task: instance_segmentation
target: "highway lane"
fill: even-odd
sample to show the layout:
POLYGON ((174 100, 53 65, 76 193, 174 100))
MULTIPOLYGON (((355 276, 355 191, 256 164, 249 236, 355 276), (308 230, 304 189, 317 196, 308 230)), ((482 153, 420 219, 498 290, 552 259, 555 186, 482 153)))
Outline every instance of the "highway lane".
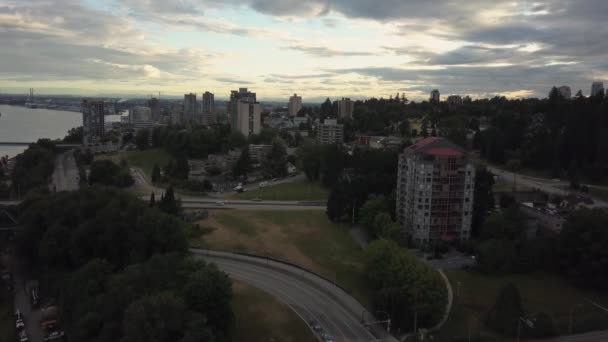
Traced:
POLYGON ((51 191, 71 191, 78 190, 79 186, 79 173, 73 153, 73 151, 70 151, 57 155, 55 159, 55 166, 50 187, 51 191))
MULTIPOLYGON (((263 265, 263 261, 257 262, 251 262, 222 257, 212 256, 195 253, 195 256, 214 263, 222 270, 235 279, 248 283, 269 293, 288 305, 305 321, 315 320, 320 324, 324 331, 333 336, 335 341, 351 341, 364 342, 377 340, 361 323, 361 315, 364 310, 354 299, 335 286, 322 280, 327 284, 316 286, 307 277, 314 276, 307 272, 293 268, 294 273, 263 265), (362 310, 357 315, 354 310, 362 310), (357 304, 352 306, 353 301, 357 304), (338 302, 337 298, 341 298, 338 302)), ((369 313, 365 317, 370 318, 369 313)))

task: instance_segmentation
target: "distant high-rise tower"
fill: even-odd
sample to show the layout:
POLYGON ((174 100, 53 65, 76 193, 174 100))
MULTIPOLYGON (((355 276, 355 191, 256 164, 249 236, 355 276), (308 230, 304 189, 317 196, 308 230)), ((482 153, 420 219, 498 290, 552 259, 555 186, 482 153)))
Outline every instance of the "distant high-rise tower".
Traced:
POLYGON ((160 120, 161 112, 161 106, 160 102, 158 98, 151 98, 148 102, 148 107, 150 108, 151 112, 151 117, 152 121, 156 122, 160 120))
POLYGON ((351 100, 350 98, 341 98, 343 99, 337 101, 337 104, 338 118, 347 118, 352 119, 352 117, 354 110, 354 104, 351 100))
POLYGON ((435 89, 431 91, 430 96, 430 101, 433 102, 439 102, 440 100, 440 94, 439 90, 435 89))
POLYGON ((215 114, 215 109, 214 94, 207 91, 203 94, 202 104, 203 124, 207 125, 215 122, 216 121, 214 116, 215 114))
POLYGON ((298 94, 295 94, 289 98, 289 102, 288 107, 289 116, 293 116, 292 117, 296 116, 298 112, 302 109, 302 97, 297 95, 298 94))
POLYGON ((105 109, 104 102, 102 101, 83 100, 81 110, 82 108, 83 120, 83 143, 85 146, 100 143, 105 135, 105 109))
POLYGON ((571 99, 571 88, 568 86, 567 86, 564 85, 557 88, 558 92, 563 98, 567 99, 571 99))
POLYGON ((604 90, 603 82, 593 82, 591 88, 591 96, 594 96, 598 94, 602 91, 604 90))
POLYGON ((198 110, 197 95, 193 93, 184 95, 184 102, 182 122, 184 124, 192 124, 196 119, 198 114, 198 110))
POLYGON ((256 98, 256 93, 251 92, 246 88, 239 88, 239 91, 231 91, 230 99, 227 103, 227 110, 232 129, 240 132, 246 136, 253 134, 259 134, 261 127, 261 107, 256 98))

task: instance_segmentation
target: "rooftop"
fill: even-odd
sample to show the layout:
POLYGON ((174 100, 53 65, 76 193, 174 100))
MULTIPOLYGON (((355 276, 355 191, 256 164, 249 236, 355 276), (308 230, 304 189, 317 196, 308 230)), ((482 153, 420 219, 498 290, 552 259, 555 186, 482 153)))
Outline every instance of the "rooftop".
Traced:
POLYGON ((409 153, 419 153, 427 155, 436 156, 463 156, 466 152, 463 148, 453 143, 446 139, 439 137, 430 137, 423 139, 405 149, 404 152, 409 153))

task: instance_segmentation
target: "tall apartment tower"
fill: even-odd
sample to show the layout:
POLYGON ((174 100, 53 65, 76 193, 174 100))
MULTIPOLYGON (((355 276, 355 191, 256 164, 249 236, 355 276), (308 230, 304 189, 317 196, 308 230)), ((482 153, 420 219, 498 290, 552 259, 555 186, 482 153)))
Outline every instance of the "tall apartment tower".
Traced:
POLYGON ((338 124, 336 119, 326 119, 323 124, 319 124, 317 128, 317 142, 321 144, 339 144, 343 143, 344 139, 344 124, 338 124))
POLYGON ((435 137, 430 137, 419 141, 405 149, 399 157, 397 195, 397 215, 399 223, 417 245, 422 246, 432 244, 440 240, 447 241, 462 241, 470 238, 474 190, 475 169, 464 149, 443 138, 435 137))
POLYGON ((198 115, 198 108, 197 95, 193 93, 184 95, 184 100, 183 115, 182 120, 184 124, 190 124, 194 123, 197 119, 198 115))
POLYGON ((259 134, 261 130, 261 105, 256 100, 256 94, 248 91, 248 88, 239 88, 239 91, 231 91, 230 100, 227 104, 227 110, 231 124, 232 129, 240 132, 246 136, 253 134, 259 134))
POLYGON ((591 88, 591 96, 594 96, 604 90, 603 82, 593 82, 591 88))
POLYGON ((215 122, 216 120, 214 116, 215 112, 214 94, 207 91, 203 94, 202 103, 202 123, 207 125, 215 122))
POLYGON ((161 106, 160 102, 158 98, 151 98, 148 102, 148 107, 150 108, 151 112, 151 117, 152 121, 157 122, 160 120, 161 116, 161 106))
POLYGON ((440 102, 440 94, 439 90, 435 89, 430 92, 430 102, 440 102))
POLYGON ((353 113, 354 109, 354 103, 349 99, 351 98, 341 98, 343 99, 337 101, 338 118, 352 118, 353 113))
POLYGON ((297 95, 298 94, 295 94, 289 98, 288 110, 289 116, 295 117, 297 114, 302 108, 302 97, 297 95))
POLYGON ((83 127, 83 146, 91 145, 100 143, 105 135, 105 106, 103 101, 85 100, 82 101, 83 127))

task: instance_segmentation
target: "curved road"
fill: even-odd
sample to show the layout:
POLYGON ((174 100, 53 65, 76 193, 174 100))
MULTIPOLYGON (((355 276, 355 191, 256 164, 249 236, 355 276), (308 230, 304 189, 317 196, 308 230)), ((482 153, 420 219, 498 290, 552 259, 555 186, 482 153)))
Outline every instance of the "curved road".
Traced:
POLYGON ((376 341, 376 338, 361 324, 361 315, 365 313, 365 320, 374 320, 357 301, 336 286, 310 273, 291 266, 272 261, 227 253, 196 250, 191 250, 195 256, 216 264, 220 269, 228 274, 233 278, 247 283, 268 292, 286 304, 306 322, 313 320, 319 323, 324 331, 331 335, 335 341, 354 341, 361 342, 376 341))

